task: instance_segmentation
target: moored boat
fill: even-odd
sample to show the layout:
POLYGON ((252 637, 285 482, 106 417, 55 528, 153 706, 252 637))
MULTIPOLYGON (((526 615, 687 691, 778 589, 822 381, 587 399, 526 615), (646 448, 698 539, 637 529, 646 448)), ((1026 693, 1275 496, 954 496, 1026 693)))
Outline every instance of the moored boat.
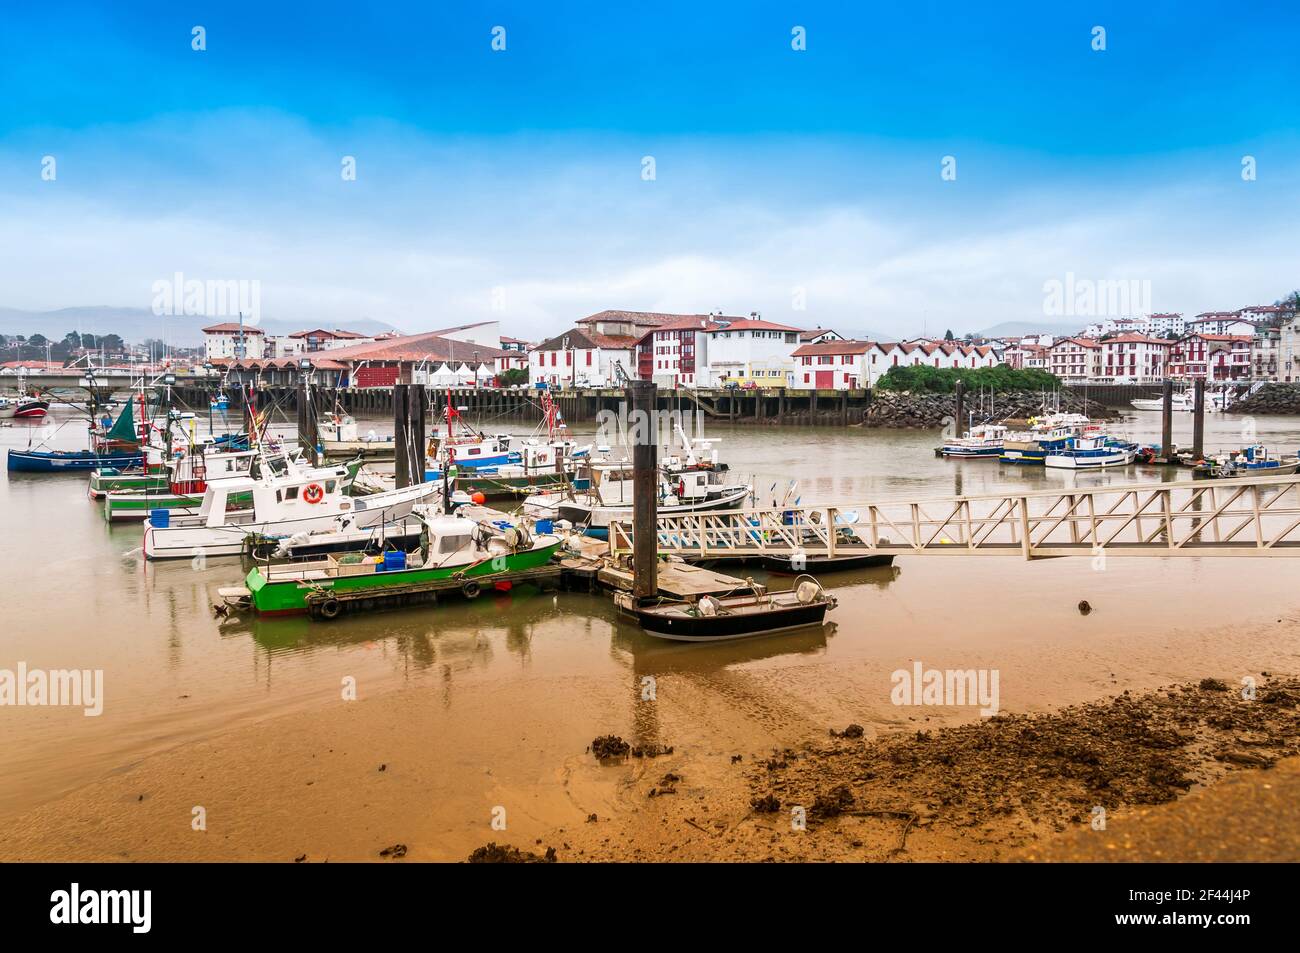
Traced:
POLYGON ((941 456, 951 458, 996 459, 1001 455, 1008 428, 1000 424, 982 424, 972 427, 964 436, 947 440, 937 452, 941 456))
POLYGON ((715 642, 799 629, 823 624, 827 613, 837 602, 812 576, 798 577, 792 591, 773 593, 759 585, 752 594, 732 596, 704 595, 693 601, 653 602, 642 604, 630 593, 616 593, 615 602, 621 612, 635 619, 646 633, 664 639, 687 642, 715 642))
POLYGON ((431 583, 459 580, 463 595, 473 599, 492 578, 548 565, 562 541, 556 535, 531 532, 526 526, 504 519, 504 514, 466 507, 454 514, 425 517, 426 543, 414 557, 392 552, 370 558, 357 553, 328 557, 322 561, 253 567, 245 578, 245 586, 220 590, 221 598, 236 604, 246 603, 259 613, 277 615, 310 613, 326 620, 340 615, 342 599, 362 597, 380 598, 431 583))
POLYGON ((1260 444, 1254 444, 1224 456, 1209 459, 1193 467, 1193 476, 1199 478, 1222 479, 1249 476, 1281 476, 1295 474, 1300 468, 1300 460, 1296 457, 1286 458, 1273 455, 1266 447, 1260 444))
POLYGON ((153 511, 145 528, 143 550, 147 560, 243 554, 248 536, 279 539, 317 530, 368 528, 406 517, 415 505, 441 494, 441 485, 425 483, 358 498, 345 495, 346 482, 356 475, 352 467, 303 468, 288 460, 286 472, 260 476, 236 476, 209 482, 197 512, 172 517, 168 510, 153 511), (251 507, 240 503, 244 494, 251 495, 251 507))
POLYGON ((1051 468, 1080 470, 1108 468, 1132 464, 1137 452, 1136 444, 1120 442, 1101 434, 1070 437, 1064 447, 1049 451, 1045 458, 1045 465, 1051 468))

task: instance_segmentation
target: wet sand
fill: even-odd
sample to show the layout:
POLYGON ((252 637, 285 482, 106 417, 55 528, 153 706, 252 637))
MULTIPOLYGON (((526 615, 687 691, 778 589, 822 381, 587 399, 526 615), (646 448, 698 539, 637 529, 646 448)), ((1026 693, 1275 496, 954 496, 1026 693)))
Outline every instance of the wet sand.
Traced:
MULTIPOLYGON (((1259 770, 1300 751, 1300 680, 1256 671, 1258 698, 1250 703, 1238 697, 1239 670, 1223 674, 1223 687, 1190 684, 1045 714, 938 720, 916 707, 886 726, 877 717, 861 737, 832 737, 814 714, 797 710, 813 672, 769 690, 786 693, 786 718, 756 733, 749 712, 688 681, 626 721, 626 698, 607 696, 605 679, 580 679, 563 692, 587 693, 610 717, 583 724, 511 685, 471 692, 461 703, 474 706, 449 738, 444 709, 424 690, 399 691, 325 707, 309 719, 287 715, 165 752, 6 822, 0 848, 2 860, 380 860, 383 849, 404 844, 406 860, 462 860, 490 841, 538 854, 552 847, 561 862, 608 860, 949 861, 1070 858, 1070 834, 1089 829, 1093 806, 1106 805, 1108 824, 1127 824, 1136 809, 1216 787, 1225 775, 1259 770), (634 738, 643 755, 598 762, 588 745, 609 726, 634 738), (792 830, 790 806, 807 807, 807 830, 792 830), (203 807, 207 830, 194 830, 195 807, 203 807), (671 753, 647 758, 654 745, 672 747, 671 753), (765 797, 779 801, 775 811, 763 811, 765 797)), ((1292 806, 1268 855, 1300 860, 1292 806)))

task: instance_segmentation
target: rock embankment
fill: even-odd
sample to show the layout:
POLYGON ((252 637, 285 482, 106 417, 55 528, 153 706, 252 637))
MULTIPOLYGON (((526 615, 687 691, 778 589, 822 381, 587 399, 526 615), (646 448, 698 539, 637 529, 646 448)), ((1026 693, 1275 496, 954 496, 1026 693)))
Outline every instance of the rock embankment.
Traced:
POLYGON ((1300 414, 1300 383, 1269 383, 1254 394, 1232 403, 1229 409, 1230 413, 1251 414, 1300 414))
MULTIPOLYGON (((884 428, 941 428, 947 419, 952 418, 955 408, 953 395, 876 391, 863 419, 863 426, 884 428)), ((1043 395, 1036 392, 1011 392, 993 396, 993 419, 1024 419, 1045 413, 1043 395)), ((1094 419, 1115 419, 1120 415, 1117 410, 1064 389, 1059 395, 1059 409, 1064 412, 1084 413, 1094 419)), ((988 415, 988 400, 979 401, 978 395, 967 395, 966 406, 967 413, 974 412, 977 420, 988 415)), ((1051 397, 1052 409, 1056 408, 1057 397, 1051 397)))

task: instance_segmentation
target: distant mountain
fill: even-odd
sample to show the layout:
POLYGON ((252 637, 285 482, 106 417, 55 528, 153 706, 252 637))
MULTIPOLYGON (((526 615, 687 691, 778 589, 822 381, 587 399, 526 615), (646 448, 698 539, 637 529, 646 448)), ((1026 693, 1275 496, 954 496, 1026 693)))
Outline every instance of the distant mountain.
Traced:
POLYGON ((1016 337, 1040 333, 1061 336, 1076 334, 1088 324, 1089 320, 1085 318, 1066 322, 1052 321, 1005 321, 977 332, 986 337, 1016 337))
MULTIPOLYGON (((60 340, 71 331, 98 334, 116 333, 129 343, 137 343, 149 338, 165 338, 170 345, 190 347, 202 344, 202 328, 230 319, 199 316, 156 316, 149 309, 102 306, 83 306, 40 312, 0 307, 0 334, 29 336, 37 332, 53 340, 60 340)), ((320 321, 313 325, 305 322, 263 318, 257 326, 268 334, 283 335, 317 326, 331 329, 336 326, 361 333, 376 334, 397 329, 384 322, 364 318, 342 322, 320 321)))

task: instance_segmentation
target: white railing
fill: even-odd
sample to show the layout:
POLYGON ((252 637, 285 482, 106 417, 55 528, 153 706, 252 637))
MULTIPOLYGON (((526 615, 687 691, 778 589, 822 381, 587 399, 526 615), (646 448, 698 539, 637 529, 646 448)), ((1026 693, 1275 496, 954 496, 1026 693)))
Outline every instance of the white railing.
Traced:
MULTIPOLYGON (((872 554, 957 555, 989 554, 1018 555, 1028 558, 1093 554, 1163 556, 1198 555, 1300 555, 1300 478, 1291 476, 1179 481, 1063 491, 1042 491, 917 501, 885 501, 852 505, 765 508, 660 517, 658 524, 659 552, 704 559, 773 554, 831 557, 872 554)), ((633 532, 630 522, 614 522, 610 528, 610 554, 631 553, 633 532)))

